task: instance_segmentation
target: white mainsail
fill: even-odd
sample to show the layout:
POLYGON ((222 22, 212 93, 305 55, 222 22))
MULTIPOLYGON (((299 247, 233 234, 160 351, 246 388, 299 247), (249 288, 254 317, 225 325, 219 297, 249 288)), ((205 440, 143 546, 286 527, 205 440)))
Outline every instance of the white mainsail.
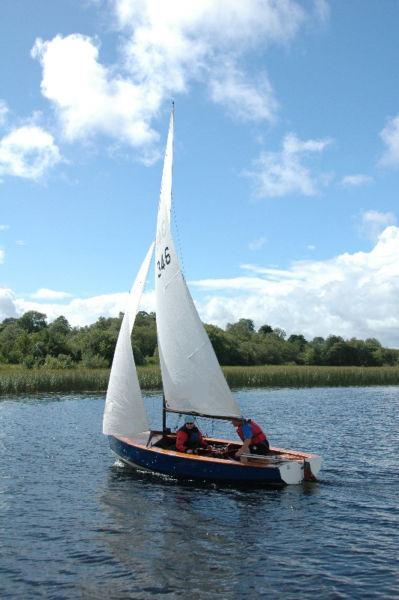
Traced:
POLYGON ((173 411, 223 417, 241 416, 241 412, 233 397, 224 377, 209 339, 202 324, 181 271, 171 234, 170 217, 171 210, 174 116, 172 111, 165 154, 158 213, 155 258, 155 276, 156 312, 158 343, 166 407, 173 411))
POLYGON ((106 397, 103 419, 103 434, 129 437, 149 429, 149 425, 138 380, 131 343, 131 334, 142 294, 154 248, 154 243, 152 243, 142 264, 130 292, 128 303, 122 322, 115 350, 106 397))

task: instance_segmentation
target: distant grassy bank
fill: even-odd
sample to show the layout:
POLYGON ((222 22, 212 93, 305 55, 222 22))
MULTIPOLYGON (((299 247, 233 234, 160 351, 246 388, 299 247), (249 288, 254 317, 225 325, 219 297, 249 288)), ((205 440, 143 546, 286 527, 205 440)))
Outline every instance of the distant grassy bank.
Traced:
MULTIPOLYGON (((315 387, 393 385, 399 385, 399 367, 346 367, 314 366, 269 366, 237 367, 223 367, 228 382, 231 387, 315 387)), ((82 368, 66 369, 48 369, 44 368, 30 369, 19 367, 2 366, 0 370, 0 395, 13 394, 47 392, 84 392, 93 391, 104 392, 107 387, 109 375, 109 369, 86 369, 82 368)), ((161 390, 161 379, 159 367, 154 366, 138 367, 139 378, 142 389, 161 390)))

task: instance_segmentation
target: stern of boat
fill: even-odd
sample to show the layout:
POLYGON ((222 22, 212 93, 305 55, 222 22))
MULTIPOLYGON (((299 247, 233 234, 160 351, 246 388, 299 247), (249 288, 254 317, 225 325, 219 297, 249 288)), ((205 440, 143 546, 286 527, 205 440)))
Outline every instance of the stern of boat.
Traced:
POLYGON ((281 464, 280 464, 278 468, 280 473, 280 476, 283 482, 288 485, 298 485, 304 481, 304 464, 298 461, 287 461, 281 464))
POLYGON ((317 476, 321 468, 322 462, 322 458, 317 455, 311 455, 304 459, 304 481, 317 481, 317 476))

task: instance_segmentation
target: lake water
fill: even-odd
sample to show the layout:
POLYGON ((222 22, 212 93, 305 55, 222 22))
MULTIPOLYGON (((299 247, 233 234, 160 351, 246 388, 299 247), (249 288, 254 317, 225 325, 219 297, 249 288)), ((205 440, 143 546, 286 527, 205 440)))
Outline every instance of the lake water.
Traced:
MULTIPOLYGON (((40 397, 7 398, 0 401, 0 598, 105 599, 153 598, 240 599, 245 597, 284 598, 399 598, 399 425, 399 387, 283 390, 237 390, 235 394, 245 413, 263 424, 273 445, 319 452, 325 459, 319 483, 276 489, 238 489, 177 482, 167 478, 132 471, 118 466, 101 431, 103 397, 98 395, 44 395, 40 397)), ((159 423, 160 396, 149 394, 145 399, 155 425, 159 423)), ((209 434, 235 435, 232 426, 218 422, 213 428, 209 423, 200 425, 209 434)), ((170 417, 171 426, 178 418, 170 417)))

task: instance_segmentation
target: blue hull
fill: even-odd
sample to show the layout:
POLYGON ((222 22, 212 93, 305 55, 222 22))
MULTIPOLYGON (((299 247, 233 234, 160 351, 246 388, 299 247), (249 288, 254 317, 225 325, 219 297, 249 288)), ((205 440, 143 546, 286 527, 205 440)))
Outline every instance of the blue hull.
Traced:
POLYGON ((128 444, 112 436, 108 436, 111 449, 122 461, 132 465, 141 467, 145 469, 178 478, 186 479, 230 483, 285 485, 281 477, 279 468, 272 466, 268 467, 246 466, 234 462, 215 460, 202 460, 198 457, 169 452, 160 452, 152 448, 146 448, 141 445, 128 444))

